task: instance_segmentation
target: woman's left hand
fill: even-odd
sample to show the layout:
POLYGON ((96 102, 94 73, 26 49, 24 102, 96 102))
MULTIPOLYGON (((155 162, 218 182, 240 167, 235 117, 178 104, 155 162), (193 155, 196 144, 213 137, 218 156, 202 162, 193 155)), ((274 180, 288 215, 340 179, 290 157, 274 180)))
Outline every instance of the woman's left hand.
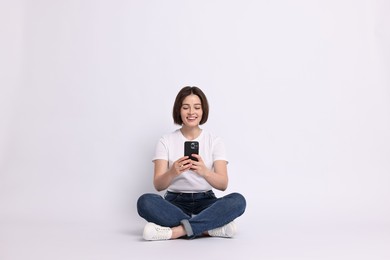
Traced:
POLYGON ((191 155, 199 160, 197 161, 192 160, 192 165, 191 170, 195 172, 200 175, 200 176, 205 177, 210 171, 206 166, 201 156, 197 154, 193 154, 191 155))

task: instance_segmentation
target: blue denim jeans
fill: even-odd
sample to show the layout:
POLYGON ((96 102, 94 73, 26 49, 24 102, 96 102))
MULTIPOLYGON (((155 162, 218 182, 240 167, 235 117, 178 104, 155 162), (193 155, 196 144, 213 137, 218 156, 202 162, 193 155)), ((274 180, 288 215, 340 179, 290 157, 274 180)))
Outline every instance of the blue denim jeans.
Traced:
POLYGON ((217 228, 229 223, 244 213, 246 206, 245 198, 240 193, 233 193, 217 199, 214 192, 210 191, 198 193, 175 193, 167 191, 163 199, 160 195, 148 193, 143 195, 138 199, 137 206, 138 214, 147 221, 166 227, 173 227, 183 225, 189 238, 191 238, 202 235, 203 232, 217 228))

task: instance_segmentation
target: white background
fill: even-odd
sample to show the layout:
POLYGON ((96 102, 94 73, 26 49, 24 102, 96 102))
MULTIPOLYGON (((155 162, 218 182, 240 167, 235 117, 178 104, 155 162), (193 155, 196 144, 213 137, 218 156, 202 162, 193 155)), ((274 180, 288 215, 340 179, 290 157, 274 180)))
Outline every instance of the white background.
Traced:
MULTIPOLYGON (((247 199, 247 211, 238 221, 240 232, 235 240, 215 240, 173 241, 165 243, 171 247, 178 243, 183 250, 193 250, 215 243, 213 248, 231 248, 227 243, 233 243, 237 254, 247 253, 268 259, 390 259, 390 228, 390 3, 384 0, 330 1, 126 1, 122 0, 16 1, 0 1, 0 259, 117 259, 157 254, 163 258, 164 244, 146 244, 140 239, 145 222, 136 215, 136 200, 142 193, 153 192, 151 159, 158 137, 177 128, 172 122, 171 111, 175 96, 184 85, 199 86, 210 99, 210 117, 204 128, 224 138, 229 152, 230 187, 225 193, 240 191, 247 199)), ((217 249, 214 256, 224 255, 217 249)))

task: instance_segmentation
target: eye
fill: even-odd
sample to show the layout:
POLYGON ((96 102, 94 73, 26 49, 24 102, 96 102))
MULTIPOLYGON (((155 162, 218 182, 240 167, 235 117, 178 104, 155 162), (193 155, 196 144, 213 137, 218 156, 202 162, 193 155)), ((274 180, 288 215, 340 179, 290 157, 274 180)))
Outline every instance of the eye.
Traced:
POLYGON ((198 110, 201 109, 201 106, 197 106, 199 107, 196 107, 194 108, 198 110))

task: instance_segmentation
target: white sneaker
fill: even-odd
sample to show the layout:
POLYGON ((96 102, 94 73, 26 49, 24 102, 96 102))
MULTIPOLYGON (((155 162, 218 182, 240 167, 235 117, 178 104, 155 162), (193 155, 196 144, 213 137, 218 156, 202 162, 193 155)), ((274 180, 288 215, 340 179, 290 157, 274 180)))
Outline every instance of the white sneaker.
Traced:
POLYGON ((145 225, 143 233, 143 238, 146 240, 167 240, 171 238, 172 236, 172 229, 168 227, 163 227, 150 222, 145 225))
POLYGON ((211 230, 207 231, 210 236, 217 237, 224 237, 229 238, 233 237, 236 232, 236 225, 233 220, 232 222, 229 223, 221 227, 211 230))

